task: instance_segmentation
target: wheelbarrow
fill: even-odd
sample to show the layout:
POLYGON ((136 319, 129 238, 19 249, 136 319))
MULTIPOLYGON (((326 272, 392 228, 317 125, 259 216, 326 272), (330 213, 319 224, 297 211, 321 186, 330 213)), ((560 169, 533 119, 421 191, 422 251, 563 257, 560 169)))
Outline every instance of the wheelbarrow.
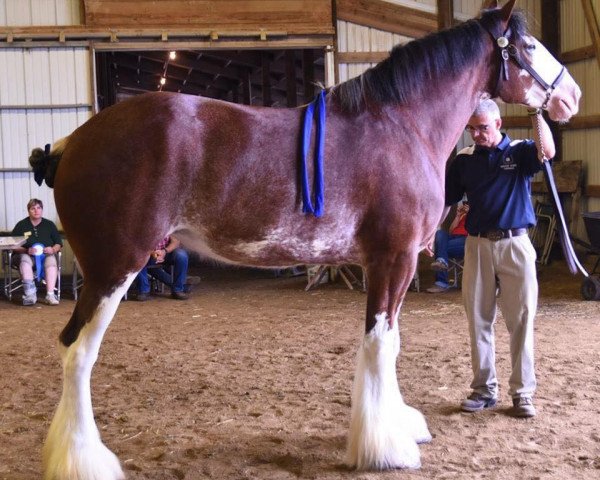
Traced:
POLYGON ((590 245, 589 252, 599 257, 593 269, 588 276, 584 280, 581 287, 581 292, 584 299, 589 300, 600 300, 600 275, 595 274, 600 264, 600 212, 590 212, 582 214, 590 245))

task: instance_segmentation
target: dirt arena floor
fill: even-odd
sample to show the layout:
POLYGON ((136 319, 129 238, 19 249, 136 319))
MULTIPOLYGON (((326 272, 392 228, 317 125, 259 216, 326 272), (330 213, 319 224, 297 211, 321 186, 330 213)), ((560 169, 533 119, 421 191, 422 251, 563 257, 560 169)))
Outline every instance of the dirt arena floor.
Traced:
MULTIPOLYGON (((541 297, 536 327, 536 353, 538 380, 536 419, 516 420, 505 414, 510 403, 506 392, 509 370, 506 329, 500 316, 497 331, 497 357, 502 401, 497 409, 473 415, 459 412, 459 401, 468 393, 471 376, 467 329, 459 291, 439 295, 411 292, 407 295, 401 320, 402 350, 397 368, 402 392, 407 403, 420 409, 426 417, 434 441, 421 447, 421 470, 359 473, 347 470, 343 463, 350 408, 350 395, 357 347, 362 334, 366 296, 339 283, 324 285, 305 293, 305 277, 275 278, 271 272, 202 268, 192 273, 202 276, 189 301, 181 302, 158 296, 145 303, 124 301, 106 335, 92 379, 94 412, 104 442, 119 456, 129 480, 211 479, 459 479, 600 479, 600 302, 583 302, 579 292, 581 277, 570 277, 561 261, 540 270, 541 297)), ((10 480, 41 479, 41 445, 60 395, 61 370, 55 339, 75 306, 66 294, 59 307, 40 305, 28 308, 0 299, 0 478, 10 480)), ((420 267, 422 287, 431 284, 431 273, 420 267)))

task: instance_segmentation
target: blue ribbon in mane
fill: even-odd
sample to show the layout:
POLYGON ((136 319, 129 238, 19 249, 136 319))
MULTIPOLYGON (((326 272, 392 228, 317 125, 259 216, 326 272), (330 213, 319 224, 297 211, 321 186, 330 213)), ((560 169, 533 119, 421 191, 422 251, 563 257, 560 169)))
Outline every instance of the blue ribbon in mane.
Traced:
POLYGON ((313 214, 316 217, 322 217, 324 209, 324 187, 323 158, 325 138, 325 92, 323 89, 314 100, 307 105, 304 120, 303 133, 301 170, 303 213, 313 214), (314 208, 313 206, 312 197, 309 185, 307 166, 307 158, 310 145, 313 119, 317 114, 316 139, 316 145, 314 157, 314 208))

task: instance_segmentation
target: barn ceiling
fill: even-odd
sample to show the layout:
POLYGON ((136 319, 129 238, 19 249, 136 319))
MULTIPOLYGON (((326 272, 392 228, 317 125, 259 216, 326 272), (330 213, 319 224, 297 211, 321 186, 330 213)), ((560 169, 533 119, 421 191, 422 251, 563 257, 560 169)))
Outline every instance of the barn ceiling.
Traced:
POLYGON ((98 89, 100 104, 105 107, 125 97, 149 91, 170 91, 221 99, 245 104, 287 107, 307 103, 315 95, 317 83, 324 83, 324 62, 322 50, 208 50, 204 51, 180 50, 173 53, 166 51, 113 51, 97 53, 98 89))

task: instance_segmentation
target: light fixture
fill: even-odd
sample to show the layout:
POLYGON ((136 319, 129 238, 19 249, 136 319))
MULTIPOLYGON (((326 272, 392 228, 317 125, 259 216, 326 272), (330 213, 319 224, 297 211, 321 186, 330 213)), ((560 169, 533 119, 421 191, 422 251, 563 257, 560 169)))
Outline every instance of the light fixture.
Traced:
POLYGON ((175 51, 170 51, 169 54, 169 58, 172 60, 176 59, 176 55, 177 56, 175 51))
POLYGON ((161 85, 165 85, 166 81, 166 78, 165 77, 161 77, 160 82, 161 85))

